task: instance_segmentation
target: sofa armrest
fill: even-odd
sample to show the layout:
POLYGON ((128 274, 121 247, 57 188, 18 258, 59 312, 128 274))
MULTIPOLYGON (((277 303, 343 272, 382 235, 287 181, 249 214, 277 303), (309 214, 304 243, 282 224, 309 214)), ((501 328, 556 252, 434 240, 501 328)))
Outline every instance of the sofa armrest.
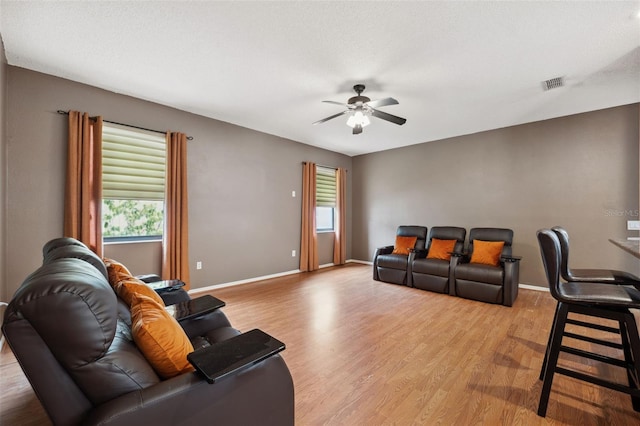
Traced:
POLYGON ((503 256, 505 276, 504 280, 503 299, 503 305, 508 306, 512 306, 517 297, 519 288, 519 269, 521 257, 513 256, 503 256))
POLYGON ((228 319, 222 310, 219 309, 202 316, 182 321, 179 323, 182 328, 190 339, 200 336, 210 334, 212 329, 218 331, 228 338, 240 333, 232 328, 228 319))
POLYGON ((390 246, 386 246, 377 248, 374 255, 374 260, 378 255, 387 254, 391 254, 395 246, 391 245, 390 246))
POLYGON ((518 262, 523 258, 520 256, 502 255, 500 259, 502 262, 509 263, 513 263, 518 262))
POLYGON ((275 355, 214 384, 210 384, 196 372, 183 374, 144 389, 127 394, 107 402, 90 411, 82 424, 95 425, 167 424, 178 425, 209 424, 235 424, 294 425, 294 390, 291 375, 283 359, 279 355, 275 355))
POLYGON ((210 384, 215 383, 272 356, 285 349, 285 344, 259 329, 249 331, 196 350, 187 356, 188 361, 205 377, 210 384))
POLYGON ((410 252, 414 254, 413 259, 422 259, 427 257, 428 251, 427 249, 414 249, 416 248, 410 250, 410 252))
POLYGON ((456 258, 457 259, 457 263, 467 263, 470 261, 470 257, 468 252, 449 252, 450 255, 451 253, 452 258, 456 258))
POLYGON ((394 246, 390 244, 390 246, 378 247, 374 253, 373 262, 373 279, 379 282, 379 278, 377 268, 377 259, 379 255, 387 254, 391 254, 393 250, 394 246))
POLYGON ((156 274, 147 274, 143 275, 138 275, 134 277, 146 283, 150 283, 160 281, 162 280, 160 276, 156 274))
POLYGON ((225 306, 226 303, 210 295, 202 295, 202 296, 184 301, 171 305, 166 306, 165 310, 179 322, 181 322, 204 316, 212 312, 225 306))

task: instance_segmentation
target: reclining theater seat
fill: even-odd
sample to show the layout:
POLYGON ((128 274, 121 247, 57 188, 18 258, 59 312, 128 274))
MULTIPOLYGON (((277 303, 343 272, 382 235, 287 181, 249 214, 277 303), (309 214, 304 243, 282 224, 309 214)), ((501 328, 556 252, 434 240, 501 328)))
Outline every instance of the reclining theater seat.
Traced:
POLYGON ((373 266, 373 280, 411 286, 411 275, 408 273, 410 249, 424 250, 427 233, 427 227, 417 226, 399 226, 397 229, 395 246, 386 246, 377 249, 374 255, 373 266), (397 245, 402 243, 403 237, 415 238, 415 242, 413 246, 404 250, 397 245))
MULTIPOLYGON (((197 372, 186 372, 167 379, 160 378, 132 339, 130 308, 117 296, 107 280, 107 270, 101 259, 81 244, 61 245, 59 241, 44 247, 44 264, 26 278, 13 297, 5 313, 3 331, 15 356, 53 424, 58 425, 94 424, 109 425, 157 424, 174 425, 217 424, 294 424, 294 391, 290 373, 282 358, 275 355, 249 368, 210 384, 197 372)), ((181 324, 188 339, 197 347, 222 341, 239 334, 229 323, 220 309, 181 324)))
POLYGON ((454 280, 451 295, 456 295, 465 298, 508 306, 512 306, 518 294, 519 274, 519 257, 512 255, 513 230, 501 228, 472 228, 469 234, 468 256, 463 257, 454 270, 454 280), (504 243, 500 252, 499 243, 504 243))
POLYGON ((411 271, 413 287, 434 292, 449 294, 450 290, 450 286, 453 281, 453 272, 459 260, 459 256, 451 256, 448 252, 462 253, 463 251, 466 234, 466 229, 458 227, 445 227, 439 226, 430 228, 427 244, 427 249, 423 251, 415 250, 415 257, 409 266, 411 271))

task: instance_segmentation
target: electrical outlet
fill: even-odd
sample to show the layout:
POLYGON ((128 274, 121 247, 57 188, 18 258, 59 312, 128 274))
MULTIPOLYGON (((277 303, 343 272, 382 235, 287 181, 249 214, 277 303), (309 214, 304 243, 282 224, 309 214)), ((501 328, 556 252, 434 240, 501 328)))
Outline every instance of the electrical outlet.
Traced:
POLYGON ((296 191, 292 191, 292 197, 295 198, 296 196, 296 191))
POLYGON ((201 270, 202 268, 202 263, 201 261, 197 261, 196 264, 196 268, 197 270, 201 270))
POLYGON ((640 230, 640 221, 634 220, 628 220, 627 223, 627 230, 640 230))
POLYGON ((291 255, 293 256, 291 257, 296 257, 296 250, 292 250, 291 255))

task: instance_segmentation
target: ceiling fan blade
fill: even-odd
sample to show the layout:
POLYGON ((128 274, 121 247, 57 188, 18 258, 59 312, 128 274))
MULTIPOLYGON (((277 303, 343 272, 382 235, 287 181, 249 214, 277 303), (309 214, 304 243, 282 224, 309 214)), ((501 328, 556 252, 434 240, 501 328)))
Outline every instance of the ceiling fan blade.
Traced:
POLYGON ((372 109, 372 113, 371 111, 372 116, 388 121, 394 123, 398 125, 403 125, 406 121, 406 119, 396 116, 374 109, 372 109))
POLYGON ((363 130, 363 128, 360 124, 356 124, 353 129, 352 135, 361 134, 363 130))
POLYGON ((345 111, 332 115, 323 119, 317 121, 312 124, 314 125, 319 124, 338 117, 350 112, 350 110, 345 110, 345 111))
POLYGON ((390 97, 382 99, 376 100, 375 100, 367 102, 367 103, 370 107, 375 108, 390 105, 395 105, 400 103, 395 99, 390 97))
POLYGON ((334 104, 347 107, 349 106, 344 103, 333 101, 325 100, 321 102, 326 103, 334 104))

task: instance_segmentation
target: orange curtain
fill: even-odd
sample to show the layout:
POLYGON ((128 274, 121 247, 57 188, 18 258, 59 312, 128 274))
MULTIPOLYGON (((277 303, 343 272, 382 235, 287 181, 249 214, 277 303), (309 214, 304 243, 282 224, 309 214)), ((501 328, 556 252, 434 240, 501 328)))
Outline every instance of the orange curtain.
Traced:
POLYGON ((315 163, 308 162, 303 164, 302 212, 301 242, 300 255, 300 265, 299 269, 304 272, 317 270, 319 266, 317 247, 316 218, 315 209, 316 211, 316 167, 315 163))
POLYGON ((65 193, 64 228, 64 235, 81 241, 99 256, 102 256, 102 230, 101 217, 102 195, 102 117, 91 118, 88 113, 82 113, 70 110, 68 119, 69 127, 67 169, 65 193))
POLYGON ((185 134, 167 132, 167 173, 165 193, 165 204, 163 242, 162 273, 162 279, 179 279, 186 283, 185 289, 189 289, 190 283, 188 246, 188 205, 187 182, 187 140, 185 134))
POLYGON ((335 237, 334 240, 333 263, 336 265, 343 265, 346 261, 346 171, 343 167, 336 170, 336 222, 334 232, 335 237))

